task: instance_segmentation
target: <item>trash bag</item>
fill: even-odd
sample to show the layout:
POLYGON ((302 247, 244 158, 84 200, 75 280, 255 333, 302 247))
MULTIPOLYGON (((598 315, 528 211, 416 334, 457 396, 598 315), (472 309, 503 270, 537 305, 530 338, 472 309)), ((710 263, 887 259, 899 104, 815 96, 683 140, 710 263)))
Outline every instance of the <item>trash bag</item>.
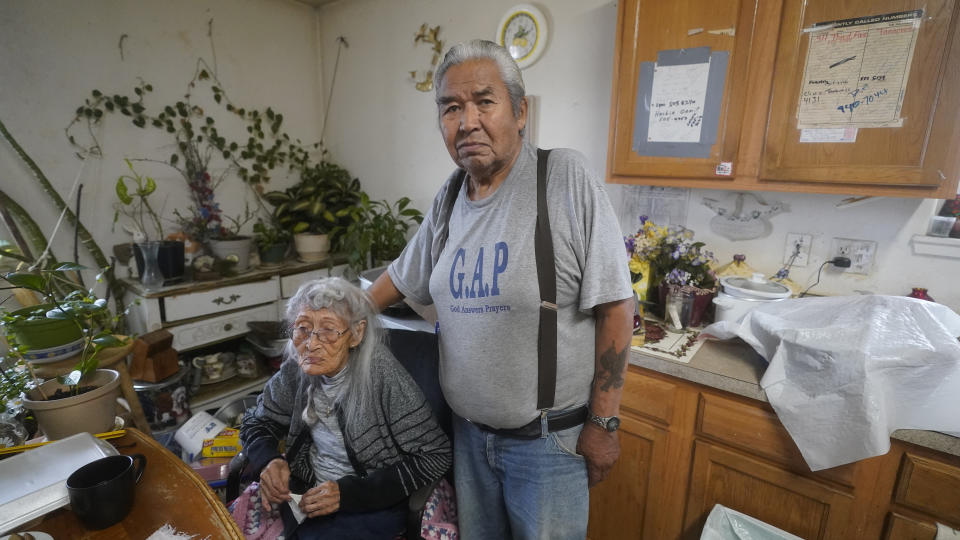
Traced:
POLYGON ((801 538, 747 515, 717 504, 710 512, 700 538, 702 540, 802 540, 801 538))

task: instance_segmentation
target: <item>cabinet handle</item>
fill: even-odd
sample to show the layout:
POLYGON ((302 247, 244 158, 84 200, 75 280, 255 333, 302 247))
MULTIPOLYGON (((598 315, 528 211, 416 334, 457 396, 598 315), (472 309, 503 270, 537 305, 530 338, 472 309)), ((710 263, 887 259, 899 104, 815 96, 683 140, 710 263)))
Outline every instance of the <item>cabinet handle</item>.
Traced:
POLYGON ((226 323, 223 328, 225 332, 226 331, 230 331, 234 328, 233 327, 232 323, 226 323))
POLYGON ((215 304, 222 305, 227 305, 232 303, 239 299, 240 299, 241 295, 235 294, 231 294, 229 298, 230 299, 226 299, 221 296, 214 299, 211 301, 215 304))

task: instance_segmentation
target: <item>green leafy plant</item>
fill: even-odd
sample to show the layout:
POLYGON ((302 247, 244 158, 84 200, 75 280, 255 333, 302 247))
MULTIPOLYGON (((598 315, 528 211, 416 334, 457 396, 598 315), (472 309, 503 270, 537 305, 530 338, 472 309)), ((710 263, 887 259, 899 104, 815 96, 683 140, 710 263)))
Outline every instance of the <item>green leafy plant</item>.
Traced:
POLYGON ((134 168, 130 160, 124 159, 132 174, 120 176, 116 181, 115 190, 119 202, 115 204, 114 227, 122 214, 133 223, 135 238, 142 235, 142 240, 149 240, 150 236, 147 232, 146 224, 149 219, 156 233, 155 239, 160 240, 164 239, 162 223, 159 216, 150 205, 148 198, 155 191, 157 186, 155 180, 151 177, 140 175, 134 168), (129 180, 131 186, 126 185, 129 180))
POLYGON ((352 177, 347 170, 332 162, 325 160, 302 171, 300 182, 282 191, 272 191, 263 195, 264 199, 275 207, 272 215, 274 223, 293 234, 304 233, 313 233, 317 234, 332 233, 331 244, 338 247, 336 232, 345 228, 351 221, 350 212, 360 202, 361 194, 359 179, 352 177))
MULTIPOLYGON (((94 129, 109 116, 115 114, 127 116, 133 125, 142 129, 155 129, 172 136, 176 150, 165 158, 141 160, 160 162, 176 169, 186 181, 192 204, 187 212, 175 212, 178 222, 186 233, 198 241, 235 236, 234 225, 251 221, 246 212, 237 218, 224 216, 214 196, 215 191, 227 174, 234 172, 249 186, 253 187, 269 181, 276 171, 283 169, 306 176, 323 166, 315 163, 313 153, 322 152, 319 143, 305 144, 282 130, 284 116, 272 108, 248 109, 232 102, 216 74, 203 59, 199 59, 194 74, 182 99, 165 105, 152 105, 146 100, 153 90, 151 83, 141 80, 133 87, 132 94, 109 93, 94 89, 76 110, 74 117, 64 130, 68 140, 78 151, 78 157, 102 156, 102 150, 94 129), (229 139, 220 129, 218 120, 224 120, 224 115, 208 111, 193 102, 195 89, 204 86, 229 120, 239 120, 245 127, 246 139, 229 139), (209 172, 215 160, 224 170, 216 179, 209 172), (77 132, 78 126, 87 126, 84 135, 77 132)), ((257 205, 266 214, 270 212, 262 203, 259 189, 252 189, 257 205)))
POLYGON ((254 236, 254 240, 257 246, 261 251, 277 245, 288 245, 293 235, 287 230, 280 227, 271 222, 266 222, 261 219, 253 225, 254 236))
MULTIPOLYGON (((22 272, 7 272, 0 277, 10 285, 1 289, 21 288, 38 293, 45 303, 36 308, 14 310, 0 309, 0 323, 9 346, 9 355, 22 361, 24 353, 29 352, 29 348, 21 343, 17 336, 17 325, 23 322, 42 318, 69 321, 78 328, 83 340, 79 362, 71 373, 61 378, 61 383, 72 386, 72 391, 76 393, 80 382, 85 375, 97 369, 101 352, 107 348, 119 346, 125 343, 114 335, 114 330, 120 323, 120 315, 112 315, 106 306, 106 300, 96 297, 92 289, 83 289, 68 276, 68 272, 78 272, 86 268, 76 263, 61 263, 52 268, 22 272), (70 291, 63 295, 64 290, 70 291)), ((102 273, 97 276, 98 283, 104 278, 102 273)), ((3 256, 11 256, 10 251, 4 251, 3 256)))
POLYGON ((361 192, 359 203, 349 211, 350 223, 343 229, 342 246, 347 255, 350 268, 357 273, 381 261, 389 261, 395 259, 401 253, 407 242, 406 235, 411 226, 422 223, 423 215, 419 210, 409 207, 410 199, 404 196, 391 205, 387 200, 379 201, 371 200, 368 194, 361 192))

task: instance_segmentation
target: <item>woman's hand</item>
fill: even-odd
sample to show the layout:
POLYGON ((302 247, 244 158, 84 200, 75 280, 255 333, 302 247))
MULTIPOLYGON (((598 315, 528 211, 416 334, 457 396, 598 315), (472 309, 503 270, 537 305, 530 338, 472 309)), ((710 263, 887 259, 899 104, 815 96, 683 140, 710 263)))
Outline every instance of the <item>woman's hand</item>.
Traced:
POLYGON ((264 467, 260 474, 260 489, 262 504, 265 511, 271 511, 271 505, 285 501, 292 500, 289 489, 289 482, 290 472, 288 464, 283 458, 275 458, 264 467))
POLYGON ((340 500, 339 485, 333 481, 327 481, 307 491, 303 496, 299 504, 301 510, 309 517, 316 517, 331 514, 339 509, 340 500))

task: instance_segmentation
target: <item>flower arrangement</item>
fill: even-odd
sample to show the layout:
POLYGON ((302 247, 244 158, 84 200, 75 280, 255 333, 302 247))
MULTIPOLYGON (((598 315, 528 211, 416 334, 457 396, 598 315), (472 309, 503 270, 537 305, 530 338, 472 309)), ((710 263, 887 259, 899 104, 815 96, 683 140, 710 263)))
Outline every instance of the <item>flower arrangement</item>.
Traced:
POLYGON ((625 237, 625 247, 630 258, 629 265, 634 290, 641 301, 646 300, 647 292, 650 288, 663 282, 673 286, 712 289, 716 286, 716 277, 710 264, 716 262, 713 253, 704 249, 704 242, 693 242, 693 231, 684 228, 666 227, 658 226, 645 216, 640 216, 641 226, 636 234, 625 237))

